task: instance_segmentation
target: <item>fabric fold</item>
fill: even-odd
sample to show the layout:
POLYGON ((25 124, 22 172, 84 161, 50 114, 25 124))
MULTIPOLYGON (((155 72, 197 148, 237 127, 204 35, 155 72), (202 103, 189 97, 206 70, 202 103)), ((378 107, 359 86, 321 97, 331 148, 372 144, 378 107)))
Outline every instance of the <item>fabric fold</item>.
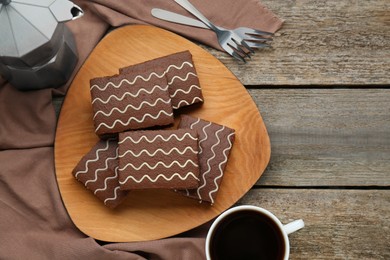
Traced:
MULTIPOLYGON (((57 120, 52 103, 52 96, 64 96, 72 80, 60 88, 25 92, 18 91, 0 77, 0 166, 0 213, 0 259, 189 259, 204 259, 204 245, 208 224, 175 237, 153 241, 130 243, 100 243, 80 232, 70 219, 62 202, 56 181, 54 162, 54 140, 57 120)), ((119 1, 113 0, 74 0, 84 11, 85 15, 80 19, 67 23, 76 40, 79 56, 78 64, 73 74, 72 79, 90 53, 110 27, 116 27, 128 24, 149 24, 170 30, 186 37, 216 48, 220 49, 213 32, 203 29, 198 29, 161 21, 151 16, 150 10, 156 7, 191 16, 173 1, 159 0, 144 1, 128 0, 119 1)), ((191 0, 191 2, 216 24, 230 28, 245 26, 271 31, 277 31, 283 22, 256 0, 217 0, 211 1, 191 0)))
MULTIPOLYGON (((173 1, 156 0, 144 1, 140 6, 139 1, 129 0, 120 1, 94 0, 94 7, 98 15, 109 24, 116 27, 128 24, 148 24, 157 26, 174 32, 185 37, 210 46, 218 50, 222 50, 218 43, 215 33, 207 29, 197 28, 164 21, 152 16, 150 11, 154 8, 159 8, 167 10, 194 18, 196 18, 173 1)), ((223 0, 212 1, 192 0, 191 3, 197 8, 211 21, 217 25, 232 29, 243 26, 266 31, 273 32, 277 31, 282 25, 283 21, 265 7, 257 0, 253 0, 221 1, 223 0)))

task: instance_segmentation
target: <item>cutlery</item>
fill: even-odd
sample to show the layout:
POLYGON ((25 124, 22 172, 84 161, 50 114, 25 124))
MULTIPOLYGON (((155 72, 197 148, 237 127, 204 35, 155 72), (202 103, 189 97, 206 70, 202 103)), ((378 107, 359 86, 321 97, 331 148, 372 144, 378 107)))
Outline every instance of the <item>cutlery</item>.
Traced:
POLYGON ((228 53, 235 58, 241 61, 246 62, 245 58, 250 58, 249 52, 253 53, 254 51, 248 46, 244 40, 236 34, 233 30, 229 30, 221 27, 216 26, 210 21, 197 9, 187 0, 175 0, 175 2, 194 15, 212 30, 216 33, 220 46, 228 53))
MULTIPOLYGON (((270 45, 263 42, 272 41, 272 38, 270 38, 273 34, 273 33, 247 28, 240 27, 240 28, 233 29, 237 35, 245 40, 247 44, 250 48, 257 48, 270 47, 270 45), (251 32, 250 34, 247 32, 251 32)), ((204 23, 198 20, 182 15, 169 11, 157 8, 153 8, 150 13, 155 17, 162 20, 190 26, 206 29, 210 29, 204 23)))

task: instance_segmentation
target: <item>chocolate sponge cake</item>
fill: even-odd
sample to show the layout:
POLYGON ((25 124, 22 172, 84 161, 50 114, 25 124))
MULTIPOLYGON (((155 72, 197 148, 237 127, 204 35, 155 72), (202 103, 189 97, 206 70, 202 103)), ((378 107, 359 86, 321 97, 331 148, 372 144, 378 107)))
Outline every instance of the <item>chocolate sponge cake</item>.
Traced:
POLYGON ((129 74, 138 74, 146 76, 150 71, 154 73, 156 77, 166 77, 169 87, 168 91, 171 98, 173 109, 177 109, 181 107, 191 105, 199 102, 203 102, 202 92, 196 70, 193 62, 191 53, 188 51, 183 51, 148 61, 135 65, 120 69, 120 73, 129 74))
POLYGON ((109 139, 104 141, 100 140, 79 162, 74 169, 72 173, 77 180, 79 181, 106 205, 111 208, 114 208, 122 202, 126 196, 128 192, 120 190, 118 179, 118 145, 116 140, 109 139))
POLYGON ((101 136, 118 133, 124 131, 159 126, 168 125, 174 122, 171 100, 169 95, 167 82, 165 77, 159 78, 152 75, 149 71, 149 75, 145 78, 137 74, 122 74, 109 77, 104 77, 91 79, 90 84, 90 89, 92 98, 93 116, 95 131, 97 135, 101 136))
POLYGON ((181 129, 188 129, 197 130, 198 135, 200 178, 199 188, 194 189, 180 190, 179 192, 186 196, 213 204, 215 201, 228 159, 235 137, 235 131, 231 128, 186 115, 182 115, 179 127, 181 129))
POLYGON ((196 188, 199 184, 198 149, 196 131, 185 129, 179 130, 132 131, 119 134, 119 182, 122 190, 133 189, 165 188, 170 189, 196 188))

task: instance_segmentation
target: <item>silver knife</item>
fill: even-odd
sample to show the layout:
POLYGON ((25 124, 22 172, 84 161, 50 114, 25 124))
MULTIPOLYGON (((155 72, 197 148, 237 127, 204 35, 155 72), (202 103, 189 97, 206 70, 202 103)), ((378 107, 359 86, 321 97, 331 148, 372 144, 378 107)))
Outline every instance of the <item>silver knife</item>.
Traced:
POLYGON ((191 18, 172 12, 157 8, 153 8, 150 13, 155 17, 159 19, 167 21, 185 25, 207 29, 209 29, 205 24, 198 20, 191 18))

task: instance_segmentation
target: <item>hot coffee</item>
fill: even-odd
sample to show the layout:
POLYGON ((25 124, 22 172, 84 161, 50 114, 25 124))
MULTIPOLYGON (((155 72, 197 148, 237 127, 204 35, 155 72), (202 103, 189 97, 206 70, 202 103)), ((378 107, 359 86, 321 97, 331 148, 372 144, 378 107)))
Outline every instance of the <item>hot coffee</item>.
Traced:
POLYGON ((215 228, 210 240, 209 253, 212 260, 247 260, 245 259, 256 260, 264 259, 271 260, 284 259, 286 247, 282 232, 277 224, 268 216, 255 210, 245 210, 234 212, 224 218, 215 228))

